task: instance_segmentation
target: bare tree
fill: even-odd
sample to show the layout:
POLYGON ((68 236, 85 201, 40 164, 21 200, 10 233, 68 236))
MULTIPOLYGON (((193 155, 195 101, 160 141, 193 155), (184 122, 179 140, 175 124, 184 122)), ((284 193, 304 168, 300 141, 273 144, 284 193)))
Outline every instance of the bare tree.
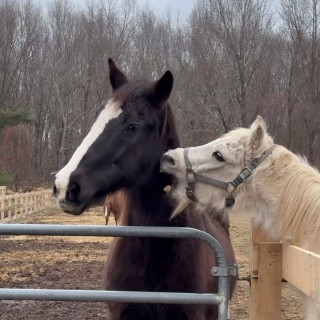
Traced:
POLYGON ((310 160, 315 163, 319 160, 319 149, 317 145, 319 134, 319 122, 320 86, 320 55, 319 30, 320 0, 295 1, 282 0, 283 19, 286 29, 288 37, 288 43, 291 61, 291 64, 288 87, 288 117, 290 121, 288 125, 289 137, 289 146, 292 146, 293 134, 292 135, 293 126, 292 121, 293 107, 298 108, 297 113, 299 129, 305 130, 308 142, 307 147, 307 154, 310 160))
POLYGON ((13 181, 12 181, 14 189, 17 190, 23 186, 29 183, 30 176, 31 160, 31 138, 30 131, 26 125, 18 125, 5 129, 3 136, 2 142, 0 145, 0 167, 6 171, 11 173, 13 177, 13 181))
POLYGON ((135 0, 111 0, 100 2, 88 1, 86 7, 77 8, 69 0, 53 0, 45 7, 34 1, 0 0, 0 109, 6 111, 25 111, 31 116, 33 125, 29 125, 32 155, 30 174, 34 184, 50 181, 49 172, 61 167, 67 161, 89 129, 101 102, 110 96, 107 60, 112 56, 126 73, 138 78, 156 79, 168 68, 175 74, 175 85, 172 100, 183 144, 204 143, 236 126, 248 125, 258 112, 265 116, 278 141, 301 153, 307 154, 314 162, 318 161, 320 149, 317 145, 319 130, 318 116, 320 76, 319 41, 319 0, 281 0, 281 22, 272 27, 270 4, 272 0, 198 0, 190 18, 184 19, 168 10, 166 17, 159 17, 149 9, 140 9, 135 0))

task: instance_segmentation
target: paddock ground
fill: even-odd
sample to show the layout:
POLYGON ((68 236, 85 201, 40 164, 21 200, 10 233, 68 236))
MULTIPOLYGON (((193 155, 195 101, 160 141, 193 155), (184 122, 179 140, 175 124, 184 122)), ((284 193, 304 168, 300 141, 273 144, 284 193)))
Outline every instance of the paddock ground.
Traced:
MULTIPOLYGON (((92 289, 102 289, 102 273, 111 238, 73 237, 63 237, 0 236, 0 287, 37 288, 92 289)), ((13 301, 1 301, 0 306, 0 320, 41 320, 48 319, 79 320, 108 319, 108 310, 105 303, 67 302, 13 301)), ((42 212, 30 215, 23 219, 14 221, 20 223, 45 223, 68 224, 94 224, 101 225, 105 223, 100 208, 88 212, 80 216, 73 216, 65 214, 55 207, 51 207, 42 212)), ((232 217, 230 230, 239 268, 240 276, 247 276, 249 271, 248 265, 249 257, 249 221, 242 217, 232 217)), ((231 304, 231 319, 238 320, 248 320, 249 284, 245 282, 239 282, 231 304)), ((295 291, 283 284, 283 319, 290 320, 303 320, 299 299, 295 291)))

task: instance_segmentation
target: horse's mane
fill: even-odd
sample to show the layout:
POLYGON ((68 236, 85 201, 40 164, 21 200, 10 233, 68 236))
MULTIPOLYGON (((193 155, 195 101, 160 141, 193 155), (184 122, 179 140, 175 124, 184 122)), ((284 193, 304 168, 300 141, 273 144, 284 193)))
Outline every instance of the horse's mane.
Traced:
POLYGON ((282 182, 283 186, 279 195, 276 209, 282 221, 282 234, 285 238, 290 237, 294 244, 300 245, 311 251, 319 252, 320 244, 320 175, 318 171, 307 164, 305 160, 301 159, 299 163, 295 161, 286 166, 285 171, 285 176, 282 182))
POLYGON ((178 148, 180 145, 179 139, 176 126, 174 115, 171 107, 169 103, 167 101, 163 109, 164 114, 162 118, 163 118, 163 120, 161 132, 161 140, 165 139, 166 141, 166 150, 178 148))

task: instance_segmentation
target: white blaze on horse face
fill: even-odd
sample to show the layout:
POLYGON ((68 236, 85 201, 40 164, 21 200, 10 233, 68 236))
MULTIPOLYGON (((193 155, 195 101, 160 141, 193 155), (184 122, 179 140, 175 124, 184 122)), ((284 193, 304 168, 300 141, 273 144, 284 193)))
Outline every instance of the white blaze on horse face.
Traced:
POLYGON ((77 149, 70 160, 65 167, 60 170, 56 175, 55 185, 58 191, 58 200, 61 200, 65 198, 70 176, 72 172, 76 169, 86 153, 90 147, 97 139, 101 135, 109 121, 116 118, 121 114, 122 110, 119 105, 119 103, 110 99, 107 103, 104 108, 100 113, 98 117, 93 125, 91 129, 81 144, 77 149))

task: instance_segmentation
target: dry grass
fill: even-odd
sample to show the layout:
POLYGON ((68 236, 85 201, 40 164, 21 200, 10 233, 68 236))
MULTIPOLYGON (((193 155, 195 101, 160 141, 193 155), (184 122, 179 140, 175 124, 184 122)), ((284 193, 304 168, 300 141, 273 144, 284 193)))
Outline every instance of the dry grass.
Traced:
MULTIPOLYGON (((46 277, 54 280, 44 283, 50 287, 59 286, 55 279, 63 276, 63 272, 59 269, 65 269, 67 264, 70 268, 69 273, 75 273, 85 270, 89 276, 91 271, 89 266, 94 265, 103 268, 106 256, 106 250, 112 238, 88 237, 60 237, 4 236, 0 238, 3 248, 10 243, 12 247, 0 256, 0 286, 11 286, 21 287, 25 285, 31 287, 43 287, 42 279, 46 277), (57 271, 58 275, 54 275, 57 271), (52 270, 52 273, 47 270, 52 270)), ((13 222, 24 223, 91 224, 103 225, 105 221, 101 209, 92 210, 81 216, 66 215, 54 206, 42 212, 30 215, 22 220, 13 222)), ((240 277, 246 277, 249 273, 249 242, 250 238, 249 221, 243 217, 232 217, 230 230, 239 268, 240 277)), ((231 305, 231 319, 248 320, 249 294, 249 283, 244 281, 238 283, 231 305)), ((284 284, 283 293, 283 319, 290 320, 303 320, 300 304, 295 291, 284 284)), ((64 282, 66 288, 77 288, 76 279, 71 277, 68 281, 64 282)), ((92 287, 100 288, 101 284, 100 278, 92 278, 96 283, 92 287)))

